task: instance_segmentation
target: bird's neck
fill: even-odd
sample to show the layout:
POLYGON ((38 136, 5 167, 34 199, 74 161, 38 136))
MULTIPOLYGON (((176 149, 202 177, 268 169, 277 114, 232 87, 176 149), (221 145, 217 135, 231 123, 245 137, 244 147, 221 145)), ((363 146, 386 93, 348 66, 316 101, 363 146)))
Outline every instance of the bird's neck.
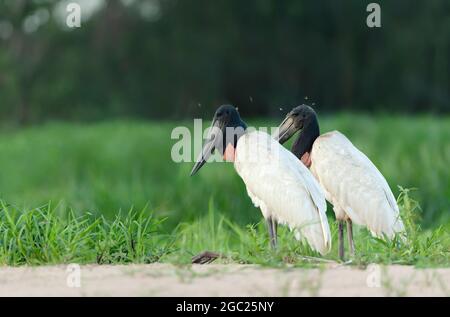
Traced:
POLYGON ((239 118, 234 124, 235 132, 233 144, 233 147, 236 148, 237 144, 238 141, 241 136, 244 135, 247 129, 247 124, 239 118))
POLYGON ((228 132, 234 132, 231 134, 227 133, 226 129, 223 135, 223 143, 224 147, 223 152, 223 156, 224 160, 230 162, 234 162, 235 158, 237 143, 240 138, 246 133, 247 127, 246 123, 239 118, 234 122, 233 122, 228 126, 233 130, 228 132))
POLYGON ((317 118, 314 118, 305 124, 304 128, 295 141, 292 146, 292 153, 296 155, 300 159, 306 152, 310 153, 314 142, 320 134, 319 124, 318 123, 317 118))

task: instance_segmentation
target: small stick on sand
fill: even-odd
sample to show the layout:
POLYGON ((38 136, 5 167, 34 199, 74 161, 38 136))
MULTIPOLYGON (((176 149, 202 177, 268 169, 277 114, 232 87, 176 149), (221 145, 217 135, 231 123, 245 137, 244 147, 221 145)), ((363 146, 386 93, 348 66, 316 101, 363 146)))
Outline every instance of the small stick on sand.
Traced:
POLYGON ((224 257, 221 254, 209 251, 205 251, 193 257, 192 258, 192 263, 195 264, 207 264, 211 263, 220 257, 224 257))

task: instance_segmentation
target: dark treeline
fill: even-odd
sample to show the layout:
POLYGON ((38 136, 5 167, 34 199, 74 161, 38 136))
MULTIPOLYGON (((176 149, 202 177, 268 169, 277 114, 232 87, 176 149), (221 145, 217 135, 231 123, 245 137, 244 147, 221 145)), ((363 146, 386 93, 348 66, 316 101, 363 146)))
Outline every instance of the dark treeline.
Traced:
POLYGON ((251 1, 233 0, 127 0, 93 1, 99 8, 83 21, 81 28, 69 29, 58 22, 57 8, 66 8, 62 1, 0 0, 0 116, 5 120, 24 123, 52 119, 96 119, 121 116, 152 118, 183 118, 208 114, 219 104, 227 102, 235 104, 247 116, 277 115, 280 107, 288 107, 302 103, 306 95, 323 110, 420 112, 425 111, 450 112, 450 0, 412 1, 408 0, 380 1, 382 28, 368 28, 366 22, 368 1, 260 0, 251 1))

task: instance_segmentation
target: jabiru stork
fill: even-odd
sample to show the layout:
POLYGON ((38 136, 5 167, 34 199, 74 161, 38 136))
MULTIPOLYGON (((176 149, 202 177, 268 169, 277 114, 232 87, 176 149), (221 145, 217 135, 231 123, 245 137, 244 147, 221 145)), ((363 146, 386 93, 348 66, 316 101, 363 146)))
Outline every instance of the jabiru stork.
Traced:
POLYGON ((312 249, 323 255, 329 251, 331 246, 331 236, 326 214, 326 203, 324 194, 319 184, 310 172, 303 164, 299 164, 297 158, 268 134, 264 132, 248 129, 246 124, 241 118, 236 108, 230 105, 224 105, 219 107, 215 113, 208 138, 191 172, 191 176, 198 172, 215 150, 222 154, 226 161, 234 161, 234 168, 246 185, 247 192, 255 206, 260 208, 267 223, 272 248, 277 246, 277 224, 284 224, 294 231, 297 239, 306 240, 312 249))

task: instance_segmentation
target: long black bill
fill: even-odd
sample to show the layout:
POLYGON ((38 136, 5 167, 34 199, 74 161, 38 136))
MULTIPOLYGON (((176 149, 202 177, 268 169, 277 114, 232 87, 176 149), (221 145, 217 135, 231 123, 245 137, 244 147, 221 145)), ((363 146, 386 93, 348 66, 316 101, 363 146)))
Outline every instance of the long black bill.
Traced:
POLYGON ((214 152, 216 148, 220 147, 223 139, 223 132, 224 124, 215 118, 212 124, 208 135, 208 139, 204 145, 202 151, 199 155, 193 168, 190 174, 191 176, 197 173, 200 168, 205 164, 208 159, 214 152))
POLYGON ((294 123, 295 123, 293 118, 289 115, 288 115, 279 126, 277 131, 274 136, 275 140, 276 140, 281 144, 285 143, 291 137, 298 131, 298 129, 294 123))

